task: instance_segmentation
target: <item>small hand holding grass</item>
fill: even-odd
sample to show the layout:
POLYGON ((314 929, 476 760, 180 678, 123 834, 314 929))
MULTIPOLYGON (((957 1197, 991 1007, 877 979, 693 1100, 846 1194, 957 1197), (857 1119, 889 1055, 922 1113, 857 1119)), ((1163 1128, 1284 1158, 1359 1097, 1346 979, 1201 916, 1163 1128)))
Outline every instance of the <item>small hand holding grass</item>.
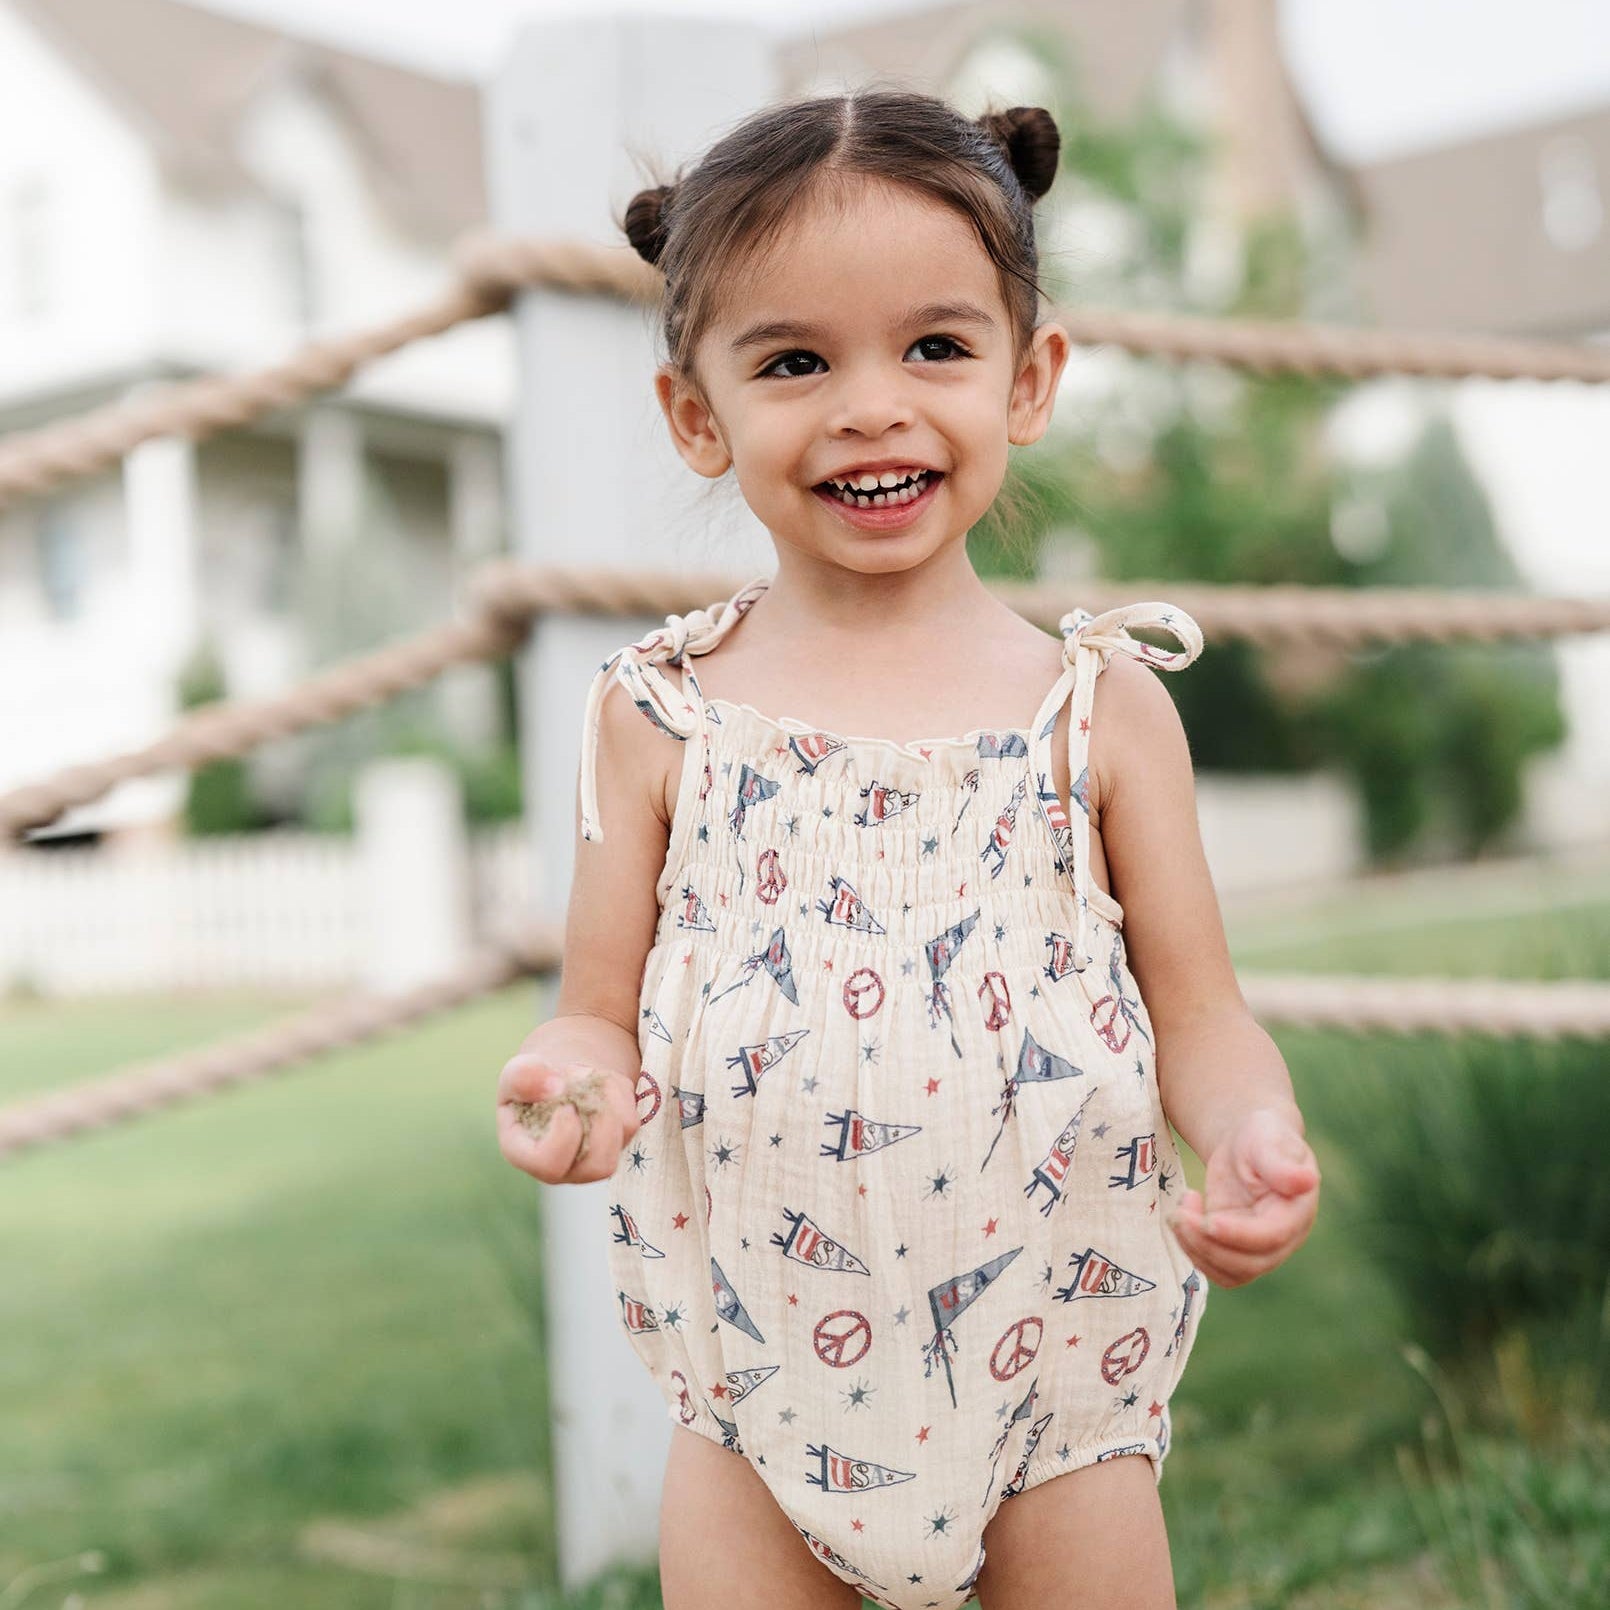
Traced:
POLYGON ((1224 1288, 1242 1285, 1282 1263, 1306 1238, 1317 1214, 1320 1173, 1312 1150, 1286 1114, 1270 1108, 1252 1108, 1226 1133, 1205 1162, 1204 1193, 1189 1188, 1167 1221, 1191 1260, 1213 1284, 1224 1288))
POLYGON ((510 1163, 548 1184, 583 1183, 611 1177, 623 1148, 639 1128, 634 1082, 620 1072, 572 1062, 556 1062, 532 1053, 519 1053, 506 1064, 499 1076, 497 1118, 500 1149, 510 1163))

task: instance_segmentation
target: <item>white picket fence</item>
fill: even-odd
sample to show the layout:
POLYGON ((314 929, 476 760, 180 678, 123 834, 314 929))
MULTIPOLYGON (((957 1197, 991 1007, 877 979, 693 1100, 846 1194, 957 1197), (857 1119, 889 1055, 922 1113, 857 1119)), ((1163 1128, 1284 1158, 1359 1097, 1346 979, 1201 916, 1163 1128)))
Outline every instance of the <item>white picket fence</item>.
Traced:
MULTIPOLYGON (((291 832, 133 847, 16 850, 0 856, 0 993, 29 989, 56 997, 111 992, 257 987, 316 990, 364 979, 373 927, 363 845, 359 839, 291 832)), ((531 858, 524 824, 511 823, 470 835, 466 873, 469 934, 483 939, 517 926, 531 912, 531 858)))

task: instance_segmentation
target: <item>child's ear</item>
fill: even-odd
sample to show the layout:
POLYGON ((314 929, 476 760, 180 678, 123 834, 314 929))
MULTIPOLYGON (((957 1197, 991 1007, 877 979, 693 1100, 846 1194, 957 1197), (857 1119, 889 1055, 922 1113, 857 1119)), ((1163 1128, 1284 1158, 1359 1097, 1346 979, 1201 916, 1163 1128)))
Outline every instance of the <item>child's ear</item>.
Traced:
POLYGON ((1040 440, 1051 418, 1059 382, 1069 356, 1070 344, 1067 332, 1058 323, 1047 321, 1035 329, 1024 363, 1014 381, 1009 407, 1008 440, 1015 445, 1027 445, 1040 440))
POLYGON ((655 391, 678 453, 697 474, 713 479, 722 476, 733 462, 721 434, 717 420, 695 387, 680 379, 663 364, 655 373, 655 391))

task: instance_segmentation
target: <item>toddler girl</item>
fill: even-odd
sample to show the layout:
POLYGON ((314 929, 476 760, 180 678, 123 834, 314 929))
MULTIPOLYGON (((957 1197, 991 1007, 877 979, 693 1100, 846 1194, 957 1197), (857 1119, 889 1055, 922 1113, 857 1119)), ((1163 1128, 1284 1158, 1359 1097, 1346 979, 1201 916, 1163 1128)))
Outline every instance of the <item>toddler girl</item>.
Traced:
POLYGON ((931 96, 882 90, 775 106, 746 119, 677 182, 636 195, 623 224, 638 253, 664 270, 667 355, 654 384, 677 451, 699 476, 735 478, 777 546, 776 572, 621 649, 601 666, 585 711, 577 851, 557 1015, 531 1034, 499 1079, 499 1138, 508 1161, 549 1183, 607 1180, 618 1317, 674 1420, 661 1523, 661 1585, 668 1610, 893 1607, 1173 1606, 1172 1574, 1157 1487, 1170 1438, 1170 1404, 1214 1283, 1233 1287, 1280 1263, 1309 1232, 1320 1179, 1283 1061, 1239 994, 1198 832, 1187 741, 1157 670, 1183 670, 1203 645, 1190 616, 1158 601, 1066 615, 1054 639, 999 602, 971 568, 964 540, 1001 491, 1009 448, 1045 433, 1070 342, 1039 314, 1033 204, 1052 183, 1059 137, 1047 111, 1021 107, 969 121, 931 96), (1187 1190, 1170 1123, 1205 1162, 1205 1194, 1187 1190), (1179 652, 1130 637, 1133 625, 1166 629, 1179 652))

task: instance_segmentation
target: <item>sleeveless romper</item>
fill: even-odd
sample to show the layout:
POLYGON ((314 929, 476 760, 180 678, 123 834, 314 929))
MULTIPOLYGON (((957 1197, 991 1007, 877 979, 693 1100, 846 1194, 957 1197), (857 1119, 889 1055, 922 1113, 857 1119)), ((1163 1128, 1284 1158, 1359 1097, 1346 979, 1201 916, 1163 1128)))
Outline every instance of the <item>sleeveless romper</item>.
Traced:
POLYGON ((589 692, 582 751, 582 833, 601 839, 593 764, 598 707, 617 680, 659 729, 688 743, 658 895, 661 913, 640 991, 639 1127, 609 1183, 610 1262, 622 1326, 678 1423, 747 1457, 814 1554, 868 1599, 901 1610, 968 1603, 984 1556, 982 1532, 1003 1500, 1091 1461, 1145 1453, 1159 1483, 1170 1434, 1169 1404, 1205 1308, 1207 1284, 1162 1219, 1183 1175, 1157 1087, 1152 1025, 1126 961, 1120 904, 1090 880, 1087 751, 1095 680, 1114 651, 1170 671, 1201 653, 1201 631, 1183 610, 1152 602, 1063 616, 1064 668, 1029 730, 992 729, 920 744, 842 736, 701 693, 690 659, 717 646, 767 587, 761 578, 724 603, 678 617, 603 662, 589 692), (1050 742, 1061 705, 1070 699, 1071 823, 1054 790, 1050 742), (1130 623, 1166 627, 1185 652, 1166 651, 1128 636, 1130 623), (686 692, 657 668, 662 661, 683 669, 686 692))

